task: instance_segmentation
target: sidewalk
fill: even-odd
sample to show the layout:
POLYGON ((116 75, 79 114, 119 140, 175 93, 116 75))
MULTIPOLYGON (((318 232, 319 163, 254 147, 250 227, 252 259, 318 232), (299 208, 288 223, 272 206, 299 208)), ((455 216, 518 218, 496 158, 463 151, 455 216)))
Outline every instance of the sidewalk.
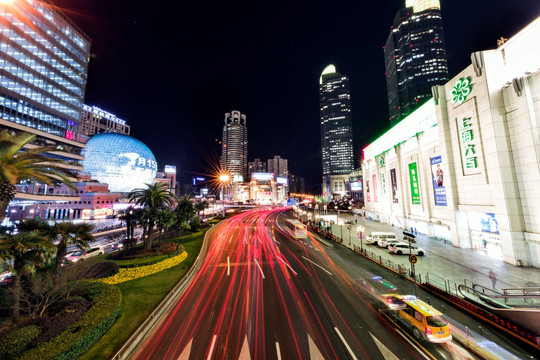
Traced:
MULTIPOLYGON (((532 286, 540 286, 540 269, 529 267, 516 267, 506 263, 501 259, 490 257, 483 251, 454 247, 449 243, 419 233, 416 237, 416 245, 426 250, 426 255, 418 258, 416 266, 416 274, 424 281, 428 275, 431 282, 439 282, 444 284, 444 280, 449 280, 457 285, 466 283, 470 285, 474 282, 492 289, 492 283, 488 276, 491 269, 496 275, 496 289, 517 288, 532 286)), ((365 228, 365 236, 374 231, 394 232, 400 239, 404 236, 401 228, 370 220, 367 220, 360 216, 353 217, 353 214, 340 213, 340 218, 351 220, 352 224, 338 225, 332 225, 332 233, 339 238, 343 235, 343 245, 353 249, 361 249, 361 241, 357 238, 356 229, 359 224, 365 228), (346 227, 351 226, 350 230, 346 227)), ((388 250, 363 243, 364 250, 378 258, 380 256, 384 259, 388 259, 397 264, 410 268, 410 264, 407 255, 397 255, 389 253, 388 250)))

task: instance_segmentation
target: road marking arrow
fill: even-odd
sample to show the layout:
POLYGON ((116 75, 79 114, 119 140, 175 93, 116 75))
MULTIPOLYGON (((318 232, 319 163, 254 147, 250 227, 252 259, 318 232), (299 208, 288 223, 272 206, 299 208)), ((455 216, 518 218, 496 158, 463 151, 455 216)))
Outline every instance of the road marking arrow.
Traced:
POLYGON ((373 340, 379 349, 382 355, 385 360, 399 360, 399 358, 394 354, 377 338, 370 332, 369 332, 373 340))

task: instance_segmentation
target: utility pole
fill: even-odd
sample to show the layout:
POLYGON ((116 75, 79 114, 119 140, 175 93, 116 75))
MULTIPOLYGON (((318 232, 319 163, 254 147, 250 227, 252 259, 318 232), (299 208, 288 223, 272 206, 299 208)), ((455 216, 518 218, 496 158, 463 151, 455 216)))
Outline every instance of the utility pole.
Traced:
POLYGON ((411 246, 411 242, 415 242, 415 235, 411 233, 404 231, 403 230, 404 240, 408 241, 409 249, 409 261, 411 264, 411 274, 413 278, 414 284, 414 286, 415 296, 418 297, 417 290, 417 285, 415 273, 415 264, 417 260, 417 257, 412 255, 411 246))

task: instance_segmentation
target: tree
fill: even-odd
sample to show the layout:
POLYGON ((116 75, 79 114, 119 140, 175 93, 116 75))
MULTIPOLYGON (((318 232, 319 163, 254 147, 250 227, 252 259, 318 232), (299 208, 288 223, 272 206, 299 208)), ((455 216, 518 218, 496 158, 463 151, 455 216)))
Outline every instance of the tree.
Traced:
POLYGON ((175 223, 175 217, 174 213, 170 210, 166 208, 164 208, 159 211, 156 221, 156 225, 159 231, 159 242, 161 245, 162 234, 164 230, 167 230, 171 228, 175 223))
POLYGON ((23 132, 13 135, 5 129, 0 131, 0 222, 3 221, 6 215, 6 210, 10 202, 16 196, 16 184, 25 180, 33 180, 44 183, 51 186, 56 186, 60 184, 64 184, 73 189, 75 189, 70 178, 75 178, 75 176, 70 170, 65 167, 69 162, 59 159, 46 156, 45 153, 59 150, 53 146, 40 147, 22 150, 25 146, 35 139, 35 135, 23 132))
POLYGON ((176 207, 174 211, 176 218, 176 229, 178 230, 182 228, 189 230, 190 226, 189 223, 195 213, 194 207, 189 195, 185 195, 179 202, 176 207))
POLYGON ((129 207, 122 211, 119 216, 119 219, 125 221, 126 225, 126 230, 128 243, 131 243, 132 239, 133 239, 134 231, 137 221, 138 216, 136 210, 133 206, 129 206, 129 207))
POLYGON ((153 229, 159 210, 165 207, 174 205, 174 204, 178 199, 170 190, 167 184, 161 183, 156 183, 154 184, 145 184, 146 188, 139 188, 134 190, 128 194, 129 201, 141 206, 145 209, 143 220, 146 225, 143 231, 144 235, 144 245, 145 249, 150 249, 152 246, 152 241, 153 229))
POLYGON ((0 238, 0 259, 7 270, 11 271, 13 277, 12 288, 12 301, 10 314, 14 324, 18 325, 20 318, 21 277, 27 275, 31 274, 51 256, 54 250, 54 246, 41 232, 37 231, 25 232, 27 231, 21 231, 15 235, 2 234, 0 238))
POLYGON ((209 207, 209 203, 207 201, 203 201, 194 205, 194 209, 196 210, 199 217, 200 220, 200 212, 209 207))
POLYGON ((89 248, 88 242, 95 240, 91 233, 94 227, 92 224, 84 223, 62 222, 54 224, 51 229, 53 236, 58 242, 56 246, 57 248, 55 266, 57 272, 64 260, 66 253, 67 246, 74 245, 81 249, 89 248))

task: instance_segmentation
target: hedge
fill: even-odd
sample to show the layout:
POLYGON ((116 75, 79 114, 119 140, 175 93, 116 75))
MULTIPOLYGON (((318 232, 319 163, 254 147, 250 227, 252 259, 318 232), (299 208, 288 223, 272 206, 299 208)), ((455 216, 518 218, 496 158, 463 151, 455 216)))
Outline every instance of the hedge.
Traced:
POLYGON ((86 282, 84 286, 86 293, 94 304, 93 306, 63 332, 48 342, 40 344, 35 348, 25 353, 18 359, 25 360, 46 360, 50 359, 63 360, 74 359, 87 350, 112 326, 121 309, 121 304, 122 296, 120 291, 117 287, 95 282, 86 282))
POLYGON ((120 268, 129 268, 143 266, 152 265, 164 260, 168 258, 170 256, 166 255, 159 255, 155 256, 150 258, 151 259, 145 258, 138 258, 123 260, 115 260, 115 264, 116 262, 118 264, 120 268))
POLYGON ((103 283, 113 285, 151 275, 164 270, 175 266, 179 264, 187 258, 188 254, 185 251, 179 255, 172 257, 152 265, 136 267, 137 268, 121 268, 119 272, 115 275, 107 278, 99 279, 95 280, 103 283))
POLYGON ((36 325, 29 325, 13 331, 3 337, 0 341, 0 359, 11 359, 15 358, 24 352, 29 344, 36 338, 37 338, 41 331, 40 327, 36 325))

